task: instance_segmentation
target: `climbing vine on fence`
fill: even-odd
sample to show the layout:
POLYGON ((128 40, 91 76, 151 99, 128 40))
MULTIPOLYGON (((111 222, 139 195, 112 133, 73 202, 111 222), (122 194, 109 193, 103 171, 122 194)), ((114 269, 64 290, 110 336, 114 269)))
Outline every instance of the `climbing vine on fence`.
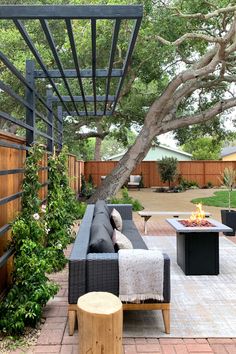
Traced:
POLYGON ((43 307, 52 296, 56 293, 58 289, 57 285, 49 281, 46 275, 49 267, 44 255, 45 251, 46 233, 47 227, 45 217, 45 208, 41 208, 41 203, 38 194, 40 188, 40 184, 38 179, 39 163, 45 151, 36 144, 30 150, 25 165, 25 174, 23 184, 22 211, 12 226, 12 241, 10 246, 15 248, 14 260, 12 278, 12 285, 6 297, 0 304, 0 330, 6 333, 19 334, 23 331, 25 326, 30 325, 35 325, 41 316, 43 307))
POLYGON ((75 220, 82 217, 85 209, 84 205, 77 201, 74 193, 69 185, 68 173, 67 169, 68 163, 68 152, 65 146, 59 154, 54 153, 48 160, 50 183, 48 189, 48 193, 46 213, 47 230, 48 230, 46 246, 46 256, 50 265, 55 272, 63 268, 66 262, 63 250, 71 241, 71 237, 72 233, 71 228, 75 220))

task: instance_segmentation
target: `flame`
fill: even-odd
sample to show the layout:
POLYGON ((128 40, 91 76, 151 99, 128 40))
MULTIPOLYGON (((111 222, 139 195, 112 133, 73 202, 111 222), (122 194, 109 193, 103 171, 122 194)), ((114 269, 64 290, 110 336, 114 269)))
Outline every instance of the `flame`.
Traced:
POLYGON ((197 210, 194 213, 193 211, 189 219, 191 220, 189 221, 193 221, 198 223, 202 222, 200 221, 205 218, 205 213, 203 209, 202 208, 202 204, 200 203, 196 205, 197 210))

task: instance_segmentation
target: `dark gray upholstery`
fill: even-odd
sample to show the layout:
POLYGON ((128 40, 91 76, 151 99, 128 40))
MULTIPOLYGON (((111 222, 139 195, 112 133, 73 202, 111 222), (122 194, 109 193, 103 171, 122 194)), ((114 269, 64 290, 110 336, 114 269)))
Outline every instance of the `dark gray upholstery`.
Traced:
POLYGON ((101 253, 113 253, 115 252, 111 237, 106 228, 102 223, 96 222, 92 222, 91 229, 91 234, 90 239, 89 250, 90 252, 101 253))
MULTIPOLYGON (((69 261, 69 291, 68 300, 70 304, 76 304, 79 296, 91 291, 107 291, 119 296, 119 280, 118 257, 118 253, 89 253, 89 246, 90 230, 94 212, 94 205, 88 205, 73 247, 69 261)), ((137 230, 132 220, 132 205, 125 205, 117 204, 115 205, 108 205, 110 212, 114 206, 121 214, 123 221, 123 228, 122 232, 130 239, 134 247, 137 248, 147 249, 147 247, 137 230)), ((163 296, 166 303, 170 302, 170 260, 167 254, 163 254, 164 258, 164 281, 163 296)))
POLYGON ((99 213, 103 213, 106 212, 109 217, 110 215, 109 209, 105 201, 103 200, 99 200, 95 203, 94 214, 95 215, 99 213))
POLYGON ((113 228, 110 221, 110 217, 108 216, 106 212, 102 213, 99 213, 95 214, 95 215, 92 222, 92 226, 96 224, 103 225, 106 229, 109 234, 110 238, 112 238, 113 232, 113 228))

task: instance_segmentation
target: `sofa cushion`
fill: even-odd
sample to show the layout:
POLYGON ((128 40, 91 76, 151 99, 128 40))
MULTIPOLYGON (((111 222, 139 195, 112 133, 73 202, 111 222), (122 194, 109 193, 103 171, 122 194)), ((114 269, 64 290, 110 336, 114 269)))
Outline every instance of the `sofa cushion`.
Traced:
POLYGON ((111 223, 113 227, 114 228, 115 228, 120 231, 122 230, 122 218, 119 212, 114 208, 113 209, 111 213, 111 223))
POLYGON ((119 231, 115 229, 114 228, 112 239, 113 244, 116 245, 117 245, 118 249, 132 249, 133 247, 131 242, 124 234, 119 231))
POLYGON ((97 200, 97 202, 95 204, 94 211, 94 215, 98 214, 99 213, 106 213, 109 217, 110 215, 109 209, 105 201, 103 200, 97 200))
POLYGON ((102 224, 106 229, 109 234, 110 238, 112 238, 113 232, 113 228, 111 224, 110 219, 106 212, 102 213, 97 213, 94 217, 92 222, 92 226, 94 224, 102 224))
POLYGON ((91 228, 90 234, 90 238, 89 251, 92 253, 113 253, 115 252, 113 244, 110 236, 107 230, 103 224, 99 223, 92 223, 91 228))
POLYGON ((138 231, 133 221, 129 220, 123 220, 123 224, 122 233, 126 235, 126 237, 130 240, 132 244, 134 249, 147 249, 147 247, 141 236, 138 231))

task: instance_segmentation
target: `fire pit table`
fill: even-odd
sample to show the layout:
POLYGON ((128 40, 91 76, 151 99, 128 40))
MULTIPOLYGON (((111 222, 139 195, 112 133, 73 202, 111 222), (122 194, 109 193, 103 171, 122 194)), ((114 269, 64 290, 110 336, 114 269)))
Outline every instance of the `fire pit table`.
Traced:
POLYGON ((219 275, 219 232, 231 232, 231 228, 213 219, 207 219, 208 226, 185 226, 181 222, 188 223, 188 220, 166 219, 166 220, 176 231, 177 263, 186 275, 219 275))

